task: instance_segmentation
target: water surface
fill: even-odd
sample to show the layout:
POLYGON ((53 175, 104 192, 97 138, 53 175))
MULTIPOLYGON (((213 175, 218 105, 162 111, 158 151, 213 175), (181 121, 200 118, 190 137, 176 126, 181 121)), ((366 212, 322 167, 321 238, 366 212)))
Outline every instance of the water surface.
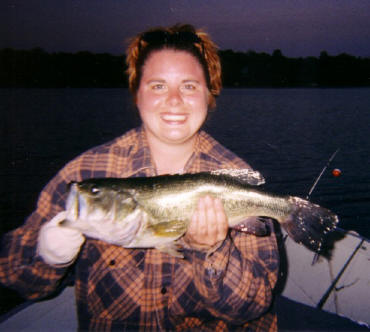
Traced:
MULTIPOLYGON (((314 181, 328 161, 333 152, 340 148, 339 152, 319 182, 311 197, 313 201, 332 209, 341 217, 341 227, 355 230, 365 236, 370 237, 370 173, 369 169, 370 141, 369 134, 370 112, 370 88, 360 89, 225 89, 217 101, 217 106, 206 125, 206 129, 217 139, 263 173, 267 180, 267 188, 276 192, 306 196, 314 181), (343 175, 337 178, 330 175, 333 168, 340 168, 343 175)), ((139 123, 127 89, 0 89, 2 122, 1 145, 2 164, 0 176, 2 184, 0 194, 2 232, 21 224, 26 216, 34 209, 38 193, 47 182, 66 162, 89 148, 112 139, 139 123)))

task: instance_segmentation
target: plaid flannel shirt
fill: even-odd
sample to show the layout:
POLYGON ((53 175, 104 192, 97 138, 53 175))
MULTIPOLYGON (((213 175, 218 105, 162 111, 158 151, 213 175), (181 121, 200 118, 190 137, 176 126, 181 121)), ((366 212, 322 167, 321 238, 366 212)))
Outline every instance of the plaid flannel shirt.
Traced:
MULTIPOLYGON (((275 234, 265 237, 257 237, 232 231, 224 242, 209 258, 205 253, 185 249, 185 259, 176 258, 154 249, 126 249, 97 240, 88 238, 73 266, 75 270, 75 286, 80 330, 186 330, 217 331, 234 330, 275 331, 277 327, 276 315, 270 311, 273 298, 273 288, 277 280, 279 260, 275 234)), ((3 284, 16 289, 26 297, 34 299, 50 295, 72 267, 60 267, 47 265, 36 253, 37 237, 41 224, 48 221, 64 208, 67 183, 94 177, 127 177, 152 176, 156 174, 144 132, 142 128, 136 128, 113 141, 90 150, 70 162, 55 176, 41 192, 36 209, 23 226, 5 235, 0 261, 0 280, 3 284)), ((185 172, 190 173, 224 168, 247 168, 247 164, 202 131, 198 136, 198 143, 195 152, 186 165, 185 172)))

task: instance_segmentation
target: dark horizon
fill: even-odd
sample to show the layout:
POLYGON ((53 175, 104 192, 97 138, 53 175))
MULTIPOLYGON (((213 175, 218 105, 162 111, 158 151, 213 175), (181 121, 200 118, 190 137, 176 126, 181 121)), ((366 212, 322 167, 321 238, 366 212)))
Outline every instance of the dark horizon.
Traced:
MULTIPOLYGON (((278 49, 273 51, 271 55, 263 52, 259 53, 254 51, 238 52, 229 49, 219 51, 222 67, 222 78, 224 87, 333 87, 370 86, 370 57, 366 58, 358 57, 344 53, 334 57, 324 50, 318 57, 293 58, 287 57, 278 49)), ((24 50, 4 49, 0 50, 0 65, 3 69, 0 73, 0 88, 25 88, 104 87, 120 87, 127 88, 127 78, 125 74, 125 55, 115 56, 108 53, 95 53, 84 51, 73 53, 60 52, 56 53, 49 53, 39 47, 31 50, 24 50)))
MULTIPOLYGON (((282 49, 279 47, 270 51, 257 51, 253 49, 243 50, 228 48, 223 49, 219 48, 218 51, 223 52, 232 51, 230 52, 245 54, 250 53, 265 54, 271 56, 277 51, 281 53, 285 57, 291 59, 299 59, 314 58, 318 58, 324 53, 331 57, 335 57, 343 55, 347 55, 355 58, 362 59, 370 59, 370 54, 366 56, 358 55, 346 52, 340 52, 335 54, 328 52, 326 48, 324 48, 316 55, 302 55, 290 56, 284 53, 282 49)), ((125 56, 125 50, 120 53, 116 54, 111 52, 105 51, 93 51, 85 49, 78 49, 74 51, 62 51, 64 50, 56 51, 50 51, 43 47, 37 45, 37 46, 25 48, 0 47, 0 52, 5 50, 20 51, 24 51, 28 52, 36 50, 40 50, 43 52, 50 54, 70 54, 74 55, 80 53, 89 53, 97 55, 105 54, 114 57, 125 56)))

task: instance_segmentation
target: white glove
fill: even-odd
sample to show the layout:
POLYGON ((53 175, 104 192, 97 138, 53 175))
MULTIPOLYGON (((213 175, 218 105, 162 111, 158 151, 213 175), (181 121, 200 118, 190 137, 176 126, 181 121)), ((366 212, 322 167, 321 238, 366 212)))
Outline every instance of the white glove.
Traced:
POLYGON ((59 213, 51 220, 42 226, 39 232, 37 251, 39 254, 47 264, 54 265, 71 263, 78 254, 85 239, 81 232, 78 230, 61 226, 60 223, 66 219, 66 212, 63 211, 59 213))

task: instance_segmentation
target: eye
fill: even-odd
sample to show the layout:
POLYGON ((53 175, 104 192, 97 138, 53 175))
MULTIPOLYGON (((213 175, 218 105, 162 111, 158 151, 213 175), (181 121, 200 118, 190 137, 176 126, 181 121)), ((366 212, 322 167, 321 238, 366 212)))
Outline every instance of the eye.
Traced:
POLYGON ((185 84, 184 87, 186 90, 195 90, 196 88, 197 87, 193 84, 185 84))
POLYGON ((161 83, 154 83, 156 84, 152 84, 151 87, 152 90, 160 92, 165 90, 166 88, 165 84, 161 83))
POLYGON ((96 194, 100 193, 100 189, 96 187, 92 187, 91 189, 91 193, 95 195, 98 195, 96 194))
POLYGON ((196 92, 198 88, 198 86, 196 82, 184 82, 181 88, 182 93, 187 94, 187 95, 192 94, 196 92))

